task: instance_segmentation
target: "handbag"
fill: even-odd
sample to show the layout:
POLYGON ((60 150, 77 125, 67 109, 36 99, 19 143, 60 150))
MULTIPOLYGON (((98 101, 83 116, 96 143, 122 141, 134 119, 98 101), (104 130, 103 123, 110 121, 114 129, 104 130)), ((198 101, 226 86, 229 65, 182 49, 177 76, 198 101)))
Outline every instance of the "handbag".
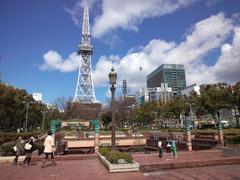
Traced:
POLYGON ((52 151, 54 152, 58 149, 55 147, 56 146, 52 147, 52 151))
POLYGON ((13 147, 14 152, 18 151, 17 150, 17 146, 16 145, 14 146, 13 147))
POLYGON ((32 145, 28 143, 26 143, 24 148, 27 150, 30 150, 32 147, 32 145))

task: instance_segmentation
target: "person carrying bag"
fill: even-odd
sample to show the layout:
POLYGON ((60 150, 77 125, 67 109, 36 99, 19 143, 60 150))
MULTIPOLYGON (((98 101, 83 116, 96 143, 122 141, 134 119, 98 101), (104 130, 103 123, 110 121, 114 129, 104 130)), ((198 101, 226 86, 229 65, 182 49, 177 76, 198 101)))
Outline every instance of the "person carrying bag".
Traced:
POLYGON ((24 147, 26 156, 23 162, 23 167, 25 167, 29 165, 30 165, 31 158, 33 150, 34 140, 35 140, 33 136, 31 136, 27 141, 27 142, 24 147))
POLYGON ((12 163, 12 166, 15 167, 17 166, 18 158, 22 151, 24 151, 23 147, 21 143, 22 143, 22 138, 23 137, 19 136, 16 141, 16 143, 14 147, 13 147, 15 154, 16 152, 15 157, 12 163))

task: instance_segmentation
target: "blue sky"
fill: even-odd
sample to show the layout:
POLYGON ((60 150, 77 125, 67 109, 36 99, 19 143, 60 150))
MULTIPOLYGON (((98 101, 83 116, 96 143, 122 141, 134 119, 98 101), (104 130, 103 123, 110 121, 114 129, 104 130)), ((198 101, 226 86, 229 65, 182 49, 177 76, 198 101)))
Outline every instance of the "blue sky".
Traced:
MULTIPOLYGON (((158 0, 89 0, 91 33, 92 37, 91 41, 94 48, 92 59, 93 74, 97 101, 105 102, 109 95, 108 74, 113 65, 118 73, 117 94, 121 96, 121 86, 123 78, 127 80, 129 93, 134 94, 137 90, 146 86, 146 76, 163 63, 178 63, 185 64, 187 84, 198 83, 210 83, 225 81, 232 84, 240 79, 240 1, 236 0, 158 0), (139 71, 139 66, 143 67, 143 71, 139 71)), ((74 96, 78 72, 78 63, 76 53, 77 47, 81 39, 81 27, 84 1, 72 0, 1 0, 0 5, 0 52, 1 58, 0 65, 1 79, 5 82, 9 83, 18 88, 26 89, 29 93, 38 92, 43 94, 44 103, 51 103, 57 98, 62 96, 67 97, 74 96)))

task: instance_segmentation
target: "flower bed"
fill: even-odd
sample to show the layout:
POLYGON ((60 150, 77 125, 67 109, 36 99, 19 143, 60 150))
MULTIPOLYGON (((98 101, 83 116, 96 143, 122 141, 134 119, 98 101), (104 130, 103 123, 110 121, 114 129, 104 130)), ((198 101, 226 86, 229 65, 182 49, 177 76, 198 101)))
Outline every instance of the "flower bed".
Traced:
POLYGON ((110 152, 107 147, 102 148, 104 149, 100 148, 100 151, 96 153, 101 161, 109 171, 110 172, 124 172, 135 171, 139 171, 139 163, 133 161, 132 156, 126 153, 116 152, 110 152))

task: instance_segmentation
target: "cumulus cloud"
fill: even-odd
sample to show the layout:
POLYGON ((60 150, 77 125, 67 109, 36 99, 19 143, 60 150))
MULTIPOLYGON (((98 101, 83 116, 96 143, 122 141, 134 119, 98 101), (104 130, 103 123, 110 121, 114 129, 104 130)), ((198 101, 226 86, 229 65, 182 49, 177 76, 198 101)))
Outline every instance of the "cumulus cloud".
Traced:
POLYGON ((198 0, 171 0, 173 1, 165 0, 130 0, 132 1, 126 0, 102 0, 102 13, 95 18, 93 28, 93 36, 100 37, 112 30, 114 30, 118 28, 138 31, 138 24, 142 22, 144 19, 154 17, 162 16, 166 14, 172 13, 178 9, 186 7, 192 4, 198 0))
MULTIPOLYGON (((144 46, 141 46, 135 49, 134 48, 128 51, 125 56, 121 57, 116 55, 106 56, 101 56, 97 63, 93 69, 94 86, 100 87, 108 85, 108 73, 113 65, 118 75, 118 82, 117 84, 121 86, 122 80, 126 78, 130 90, 137 90, 146 86, 146 76, 149 74, 159 66, 164 63, 184 64, 186 72, 187 84, 198 83, 198 84, 207 83, 213 83, 221 81, 225 81, 229 83, 233 83, 239 80, 240 74, 239 68, 240 66, 240 28, 232 18, 226 18, 223 13, 218 13, 196 23, 186 35, 184 40, 180 43, 172 42, 168 42, 161 39, 154 39, 144 46), (220 55, 213 60, 213 65, 210 66, 205 63, 208 59, 207 54, 216 49, 220 49, 220 55), (140 66, 142 69, 140 72, 140 66)), ((79 64, 79 61, 76 53, 70 54, 68 58, 64 60, 56 51, 48 51, 44 56, 44 63, 40 68, 47 70, 58 70, 65 72, 76 70, 79 64)))
POLYGON ((54 70, 58 70, 62 72, 70 72, 76 70, 79 66, 80 58, 81 57, 76 54, 78 53, 71 53, 68 57, 67 59, 63 59, 61 55, 58 52, 51 50, 49 51, 43 55, 44 64, 43 62, 43 64, 39 66, 41 70, 47 70, 49 71, 54 70))
POLYGON ((234 82, 239 77, 239 69, 238 71, 240 61, 239 48, 239 29, 234 26, 232 19, 228 18, 222 13, 217 14, 201 21, 197 22, 185 36, 185 38, 182 42, 178 44, 175 42, 169 42, 159 39, 153 39, 144 47, 143 47, 138 51, 130 52, 120 59, 113 62, 111 58, 105 57, 98 62, 96 66, 96 70, 94 72, 96 81, 100 84, 107 84, 107 74, 110 68, 113 64, 118 73, 120 82, 117 84, 121 84, 122 79, 126 78, 128 82, 128 87, 135 89, 144 88, 146 85, 146 76, 163 63, 169 63, 184 64, 185 66, 187 81, 188 84, 197 83, 214 83, 220 81, 234 82), (212 66, 209 66, 204 62, 206 55, 214 49, 221 49, 221 54, 219 58, 215 59, 216 63, 212 66), (228 38, 233 34, 234 31, 234 36, 232 44, 225 43, 228 38), (100 76, 98 72, 104 73, 103 64, 106 67, 104 76, 100 76), (142 71, 139 71, 139 67, 143 67, 142 71), (232 63, 228 64, 230 60, 232 63))
POLYGON ((218 78, 220 80, 227 80, 231 83, 233 83, 240 79, 240 69, 239 71, 240 65, 240 27, 236 27, 234 30, 234 35, 232 44, 224 44, 221 48, 221 55, 217 61, 217 62, 214 67, 214 73, 218 78))

